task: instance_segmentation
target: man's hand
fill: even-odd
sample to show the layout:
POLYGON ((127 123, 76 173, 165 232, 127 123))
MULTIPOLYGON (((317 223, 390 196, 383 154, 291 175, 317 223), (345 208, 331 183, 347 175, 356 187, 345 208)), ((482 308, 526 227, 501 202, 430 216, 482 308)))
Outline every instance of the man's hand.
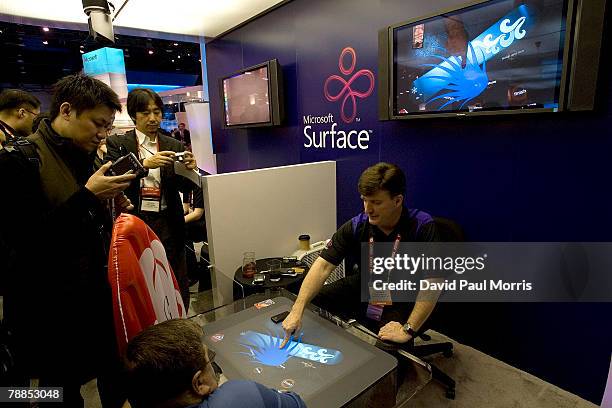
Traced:
POLYGON ((115 205, 115 209, 116 209, 118 213, 126 212, 130 211, 134 209, 134 205, 132 204, 130 199, 123 193, 119 193, 114 199, 115 205))
POLYGON ((171 151, 160 151, 154 155, 143 160, 143 166, 148 169, 154 169, 166 166, 172 166, 175 160, 175 152, 171 151))
POLYGON ((197 165, 196 162, 195 157, 192 152, 188 151, 185 151, 184 158, 184 163, 187 169, 192 170, 196 169, 197 165))
POLYGON ((378 335, 381 340, 390 341, 397 343, 405 343, 412 339, 412 336, 404 332, 403 325, 398 322, 393 321, 388 323, 380 329, 378 335))
POLYGON ((279 348, 283 348, 287 343, 292 335, 293 335, 301 330, 302 322, 302 313, 297 312, 292 309, 288 316, 282 321, 282 326, 285 332, 285 337, 279 348))
POLYGON ((104 174, 108 171, 112 164, 111 162, 108 162, 102 166, 90 177, 85 185, 85 187, 95 195, 98 199, 103 200, 114 198, 117 195, 129 187, 131 181, 136 178, 136 174, 128 174, 117 176, 107 176, 104 174))

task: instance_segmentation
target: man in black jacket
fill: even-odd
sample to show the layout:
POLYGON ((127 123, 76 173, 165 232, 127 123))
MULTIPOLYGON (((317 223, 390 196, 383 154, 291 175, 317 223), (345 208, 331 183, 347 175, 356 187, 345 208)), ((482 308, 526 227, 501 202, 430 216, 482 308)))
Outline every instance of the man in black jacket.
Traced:
POLYGON ((0 150, 4 144, 13 142, 17 137, 25 137, 32 133, 33 123, 34 119, 40 114, 40 101, 34 96, 24 91, 17 89, 6 89, 0 93, 0 150))
POLYGON ((173 132, 172 135, 174 138, 180 141, 188 148, 192 145, 191 144, 190 132, 186 127, 185 123, 181 123, 178 125, 178 129, 173 132))
MULTIPOLYGON (((0 172, 3 176, 3 190, 10 192, 0 200, 0 212, 3 216, 0 232, 13 250, 14 260, 9 271, 2 267, 2 273, 8 282, 4 299, 4 321, 14 334, 16 367, 22 378, 40 378, 40 386, 63 387, 64 405, 69 406, 83 406, 80 390, 81 385, 97 376, 101 385, 110 371, 110 364, 117 359, 116 342, 114 333, 112 300, 106 267, 108 257, 110 222, 105 200, 122 197, 119 206, 129 210, 132 206, 121 193, 135 176, 131 175, 105 177, 111 163, 104 164, 98 171, 93 171, 93 153, 112 125, 115 113, 121 109, 117 95, 104 83, 79 73, 62 79, 56 84, 49 119, 42 122, 37 132, 28 137, 29 147, 10 146, 0 152, 0 172)), ((110 394, 100 391, 104 406, 115 406, 106 397, 110 394)))
POLYGON ((183 160, 187 169, 196 169, 196 163, 192 152, 186 152, 182 143, 161 133, 159 129, 162 117, 163 103, 159 95, 151 90, 137 87, 128 94, 127 107, 128 113, 136 125, 136 129, 123 135, 112 135, 107 140, 107 151, 106 160, 114 161, 131 152, 137 156, 148 171, 148 175, 142 179, 134 180, 126 191, 126 194, 135 206, 134 212, 150 226, 162 242, 180 288, 185 307, 189 308, 189 284, 186 265, 184 214, 188 209, 188 204, 183 205, 178 191, 182 191, 186 202, 192 187, 189 180, 174 173, 174 162, 178 157, 176 153, 184 153, 183 160))

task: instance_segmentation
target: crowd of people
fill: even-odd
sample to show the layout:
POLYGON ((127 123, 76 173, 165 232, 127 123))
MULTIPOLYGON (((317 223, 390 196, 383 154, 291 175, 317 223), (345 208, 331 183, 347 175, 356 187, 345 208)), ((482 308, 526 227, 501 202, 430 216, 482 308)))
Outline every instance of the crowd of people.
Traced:
MULTIPOLYGON (((80 73, 57 81, 48 114, 40 114, 41 101, 20 89, 0 92, 0 173, 4 179, 0 213, 4 215, 0 228, 1 286, 4 310, 2 326, 4 353, 0 352, 3 385, 26 386, 35 378, 40 386, 62 386, 65 406, 84 406, 79 387, 95 377, 103 407, 121 407, 128 398, 133 407, 239 407, 248 398, 251 407, 304 407, 304 402, 295 393, 281 393, 250 381, 228 381, 219 387, 210 352, 202 342, 203 328, 188 319, 170 320, 145 329, 129 343, 125 355, 119 355, 114 332, 111 291, 107 276, 108 251, 113 220, 109 209, 134 214, 146 222, 162 241, 181 291, 186 308, 189 304, 189 279, 186 266, 186 225, 203 219, 202 193, 173 171, 177 153, 184 155, 184 164, 189 170, 198 168, 193 154, 186 149, 191 137, 183 122, 171 138, 160 132, 163 104, 159 95, 146 88, 133 89, 127 97, 127 110, 136 127, 122 135, 109 135, 116 113, 123 109, 117 96, 108 85, 80 73), (133 152, 148 173, 139 179, 136 174, 108 175, 112 163, 133 152)), ((363 171, 358 188, 365 211, 339 228, 308 273, 289 316, 283 322, 287 340, 300 329, 304 308, 312 301, 334 312, 367 321, 376 326, 380 339, 400 343, 410 342, 424 325, 436 304, 435 300, 417 301, 412 310, 360 302, 360 274, 352 274, 332 285, 322 286, 333 269, 345 259, 359 260, 362 242, 434 241, 438 238, 433 220, 427 213, 406 208, 406 183, 404 174, 395 164, 379 163, 363 171)))

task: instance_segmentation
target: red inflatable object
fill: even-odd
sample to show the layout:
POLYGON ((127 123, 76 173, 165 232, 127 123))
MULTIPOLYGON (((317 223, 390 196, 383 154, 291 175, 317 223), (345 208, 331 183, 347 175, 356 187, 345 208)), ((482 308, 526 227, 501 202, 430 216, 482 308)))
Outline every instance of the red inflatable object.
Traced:
POLYGON ((108 267, 108 277, 112 290, 115 329, 120 353, 123 354, 130 339, 149 326, 169 319, 185 317, 185 310, 178 284, 167 259, 163 245, 154 232, 138 217, 128 214, 121 214, 117 219, 114 226, 110 249, 108 267))

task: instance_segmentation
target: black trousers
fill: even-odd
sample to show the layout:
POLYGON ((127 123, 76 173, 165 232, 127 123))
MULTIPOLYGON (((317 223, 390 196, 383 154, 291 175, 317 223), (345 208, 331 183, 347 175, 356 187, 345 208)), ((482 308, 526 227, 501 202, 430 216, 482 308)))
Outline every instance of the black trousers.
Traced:
POLYGON ((385 306, 380 321, 373 320, 367 317, 367 311, 368 303, 361 301, 361 278, 359 274, 353 274, 334 282, 324 286, 319 293, 313 300, 314 304, 338 316, 344 320, 349 319, 354 319, 363 325, 376 333, 384 325, 392 321, 396 321, 404 324, 413 308, 414 304, 410 303, 395 303, 391 306, 385 306))

